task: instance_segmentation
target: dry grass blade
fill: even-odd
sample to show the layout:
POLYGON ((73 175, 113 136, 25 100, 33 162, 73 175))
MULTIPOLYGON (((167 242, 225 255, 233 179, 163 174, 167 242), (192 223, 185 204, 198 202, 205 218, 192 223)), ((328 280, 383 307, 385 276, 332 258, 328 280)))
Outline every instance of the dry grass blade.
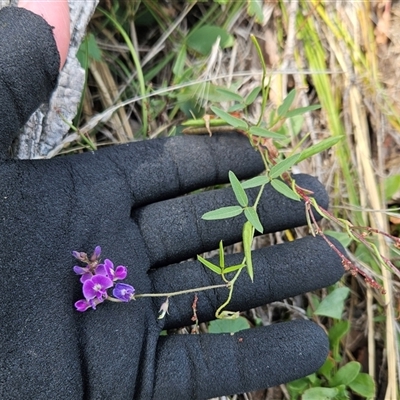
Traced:
MULTIPOLYGON (((90 65, 90 71, 92 74, 98 87, 99 94, 101 102, 104 108, 107 108, 119 103, 118 98, 118 89, 108 66, 105 62, 93 60, 90 65)), ((129 118, 126 113, 124 108, 120 107, 115 114, 112 115, 110 119, 111 129, 116 134, 118 142, 123 143, 133 140, 133 133, 129 123, 129 118)))

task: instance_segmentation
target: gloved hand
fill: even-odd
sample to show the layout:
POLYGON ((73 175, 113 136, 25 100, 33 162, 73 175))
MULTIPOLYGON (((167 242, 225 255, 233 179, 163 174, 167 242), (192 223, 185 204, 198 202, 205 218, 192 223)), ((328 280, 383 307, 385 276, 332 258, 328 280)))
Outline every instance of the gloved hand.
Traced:
MULTIPOLYGON (((193 294, 172 297, 168 314, 161 320, 157 319, 160 306, 165 299, 144 298, 121 304, 106 302, 83 313, 76 312, 72 304, 82 297, 80 279, 71 271, 76 262, 71 255, 72 250, 89 252, 97 245, 102 246, 103 256, 128 267, 128 277, 125 281, 133 285, 138 293, 167 292, 220 283, 220 279, 196 261, 181 261, 217 247, 222 238, 226 245, 240 240, 243 218, 219 221, 203 221, 200 217, 204 212, 235 202, 231 188, 191 194, 199 188, 227 181, 228 170, 233 170, 241 179, 253 176, 264 168, 260 159, 244 137, 233 134, 213 137, 180 137, 141 142, 118 146, 94 152, 48 160, 22 161, 4 159, 0 164, 0 263, 1 285, 0 310, 0 399, 195 399, 242 392, 279 384, 314 372, 324 361, 328 352, 328 341, 322 329, 308 321, 295 321, 247 330, 236 334, 159 336, 161 331, 191 324, 193 294)), ((329 285, 338 280, 343 271, 339 258, 322 239, 309 237, 297 241, 254 251, 254 283, 243 273, 238 280, 229 310, 244 310, 329 285)), ((32 78, 35 91, 29 91, 24 79, 4 85, 7 74, 3 42, 0 46, 0 109, 7 108, 1 115, 0 136, 1 150, 4 155, 16 131, 47 93, 49 70, 59 69, 56 60, 46 48, 40 55, 36 50, 29 61, 12 59, 14 68, 24 68, 24 62, 37 66, 32 78)), ((267 233, 305 224, 304 205, 284 198, 272 189, 266 189, 259 206, 261 220, 267 233)), ((197 313, 200 321, 213 319, 216 308, 226 299, 227 288, 198 293, 197 313)), ((311 189, 322 206, 326 207, 327 197, 323 187, 312 177, 301 175, 296 178, 299 185, 311 189)), ((31 43, 27 44, 22 32, 14 46, 23 56, 26 46, 36 45, 33 33, 28 33, 31 43)), ((40 37, 47 29, 38 21, 35 33, 40 37)), ((238 261, 240 255, 232 255, 226 258, 227 266, 238 261)))

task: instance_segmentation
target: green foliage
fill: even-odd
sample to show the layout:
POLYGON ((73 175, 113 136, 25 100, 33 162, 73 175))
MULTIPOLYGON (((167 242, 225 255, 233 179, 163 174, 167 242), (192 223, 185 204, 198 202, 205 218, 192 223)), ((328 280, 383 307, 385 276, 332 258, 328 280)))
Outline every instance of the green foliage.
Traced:
POLYGON ((270 178, 267 176, 257 176, 259 177, 255 177, 241 183, 241 184, 244 189, 247 189, 262 186, 267 184, 270 182, 270 178))
POLYGON ((272 179, 280 177, 283 173, 289 170, 298 160, 300 155, 296 154, 289 157, 275 165, 270 169, 269 174, 270 178, 272 179))
POLYGON ((340 385, 348 385, 356 378, 359 373, 361 368, 361 364, 357 362, 353 361, 351 361, 339 369, 329 382, 329 384, 333 387, 340 385))
POLYGON ((335 137, 332 137, 325 139, 318 143, 309 147, 301 152, 301 153, 297 161, 299 162, 310 157, 314 155, 322 152, 330 148, 335 145, 343 139, 343 136, 339 136, 335 137))
POLYGON ((243 207, 247 207, 248 203, 248 198, 245 191, 240 183, 240 182, 236 176, 232 171, 229 171, 229 179, 236 198, 239 204, 243 207))
MULTIPOLYGON (((335 320, 328 333, 330 345, 331 355, 320 368, 316 373, 289 383, 288 382, 287 387, 292 399, 322 399, 343 400, 350 399, 350 390, 369 399, 374 398, 375 388, 375 384, 372 378, 367 374, 361 372, 361 364, 355 361, 351 361, 341 366, 342 358, 340 355, 340 343, 350 330, 350 325, 349 321, 341 320, 335 320)), ((340 318, 344 308, 344 301, 347 297, 350 289, 342 287, 332 289, 334 290, 323 300, 318 305, 315 314, 336 318, 340 318)))
POLYGON ((291 188, 281 181, 276 179, 271 181, 271 184, 274 189, 286 197, 290 198, 290 199, 298 201, 300 200, 300 196, 291 189, 291 188))
POLYGON ((188 47, 204 56, 208 55, 211 51, 213 44, 219 39, 219 44, 222 49, 233 46, 234 40, 233 36, 229 34, 226 30, 216 26, 205 25, 197 29, 196 29, 190 33, 187 38, 186 43, 188 47))
POLYGON ((243 225, 243 229, 242 236, 244 253, 245 259, 248 275, 253 282, 254 276, 251 252, 251 247, 254 235, 254 228, 250 221, 248 221, 243 225))
POLYGON ((278 107, 277 111, 277 115, 280 117, 285 117, 291 106, 295 98, 296 92, 294 88, 287 96, 284 100, 282 104, 278 107))
POLYGON ((375 384, 372 378, 367 374, 360 372, 361 366, 358 362, 352 361, 339 368, 337 364, 329 358, 318 372, 297 380, 290 382, 286 386, 292 400, 302 400, 306 399, 311 400, 329 399, 334 400, 345 400, 350 399, 350 390, 357 394, 369 399, 374 398, 375 392, 375 384))
POLYGON ((355 378, 349 385, 349 386, 351 390, 359 395, 364 397, 368 399, 373 399, 375 396, 376 387, 375 389, 375 383, 371 376, 365 373, 359 373, 355 378))
POLYGON ((340 319, 344 308, 344 302, 350 293, 350 289, 346 287, 339 287, 329 294, 319 305, 315 311, 314 314, 333 318, 340 319))
MULTIPOLYGON (((241 183, 233 171, 229 171, 229 180, 238 204, 220 208, 206 213, 201 217, 206 220, 216 220, 235 217, 243 213, 247 221, 243 224, 242 238, 244 253, 243 265, 252 281, 254 280, 254 273, 252 259, 251 248, 255 232, 263 233, 264 229, 257 212, 257 205, 266 184, 271 184, 276 191, 289 198, 297 201, 302 199, 295 189, 295 184, 286 173, 298 162, 327 149, 338 142, 341 138, 330 138, 322 141, 299 153, 293 154, 282 160, 277 160, 272 163, 266 154, 261 153, 267 166, 265 175, 253 178, 241 183), (259 192, 254 204, 250 205, 246 190, 251 188, 259 188, 259 192)), ((210 106, 211 111, 219 118, 215 119, 207 119, 207 126, 205 119, 197 119, 186 121, 185 126, 195 128, 204 127, 208 130, 213 127, 226 125, 243 132, 253 141, 274 140, 285 142, 288 136, 288 132, 281 129, 277 131, 273 126, 289 117, 293 119, 294 123, 303 122, 299 118, 305 113, 319 108, 319 105, 290 110, 296 97, 296 92, 294 88, 287 96, 272 116, 268 127, 260 119, 256 125, 250 125, 245 121, 214 105, 210 106)), ((224 88, 216 88, 216 92, 224 97, 225 101, 234 102, 229 110, 244 110, 254 101, 261 92, 264 105, 268 91, 257 86, 245 99, 232 90, 224 88)), ((198 258, 203 264, 214 272, 224 276, 224 267, 214 265, 201 258, 198 258)), ((336 299, 329 300, 321 305, 319 312, 328 312, 333 310, 323 311, 326 304, 336 299)), ((216 313, 217 317, 225 316, 221 308, 216 313)), ((293 127, 299 131, 301 125, 293 127)), ((231 314, 226 315, 231 319, 231 314)))
POLYGON ((260 24, 262 24, 264 20, 263 7, 263 1, 261 0, 248 0, 247 3, 247 11, 248 15, 254 17, 256 22, 260 24))
POLYGON ((260 127, 256 126, 252 126, 254 127, 250 127, 249 132, 252 135, 258 137, 262 137, 276 139, 278 140, 286 138, 286 134, 272 131, 265 128, 260 127))
POLYGON ((386 201, 392 200, 394 195, 399 192, 400 188, 400 175, 394 175, 386 178, 384 182, 384 189, 385 197, 386 201))
POLYGON ((233 128, 247 130, 248 126, 246 122, 241 119, 234 117, 225 111, 214 106, 210 106, 211 110, 227 124, 232 126, 233 128))
POLYGON ((226 207, 222 207, 218 209, 203 214, 202 219, 207 220, 213 220, 224 219, 234 217, 239 215, 243 212, 243 208, 239 206, 228 206, 226 207))
POLYGON ((218 266, 210 261, 205 259, 199 255, 197 257, 198 261, 199 261, 206 267, 215 273, 221 275, 225 280, 225 274, 228 274, 240 270, 245 267, 244 261, 240 264, 227 267, 225 265, 224 252, 223 243, 221 239, 219 247, 219 266, 218 266))
POLYGON ((337 397, 339 393, 339 388, 314 387, 307 390, 303 393, 302 400, 332 400, 337 399, 337 397))
POLYGON ((258 232, 263 233, 263 227, 259 219, 258 215, 256 211, 253 207, 247 207, 244 209, 244 213, 248 221, 258 232))
POLYGON ((346 232, 341 232, 329 230, 327 230, 326 229, 325 234, 334 238, 338 240, 341 244, 345 248, 349 246, 352 241, 352 240, 346 232))
POLYGON ((250 325, 247 319, 243 317, 239 317, 235 319, 218 319, 210 322, 208 328, 208 332, 213 334, 226 333, 235 333, 250 328, 250 325))
POLYGON ((81 44, 77 53, 77 57, 83 69, 87 70, 89 66, 90 60, 96 60, 98 61, 102 59, 102 54, 100 49, 97 44, 96 40, 93 34, 89 33, 84 39, 81 44))
POLYGON ((348 333, 350 329, 350 325, 349 321, 342 320, 344 321, 337 321, 329 330, 328 335, 330 343, 330 347, 332 352, 332 356, 335 361, 339 362, 341 361, 340 350, 340 342, 344 336, 348 333))

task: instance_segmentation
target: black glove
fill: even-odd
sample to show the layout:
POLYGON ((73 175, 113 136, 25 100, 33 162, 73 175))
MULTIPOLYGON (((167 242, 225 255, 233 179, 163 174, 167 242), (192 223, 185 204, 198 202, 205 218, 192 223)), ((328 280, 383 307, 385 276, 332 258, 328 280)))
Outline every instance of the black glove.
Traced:
MULTIPOLYGON (((96 152, 47 160, 27 161, 4 160, 0 165, 0 266, 1 270, 0 399, 194 399, 243 392, 280 384, 314 372, 324 361, 328 352, 328 341, 322 329, 308 321, 295 321, 228 334, 213 334, 160 336, 161 330, 191 325, 193 294, 171 298, 169 312, 164 319, 157 319, 160 306, 165 299, 144 298, 121 304, 106 302, 83 313, 77 312, 72 304, 82 297, 80 279, 71 271, 75 263, 71 250, 90 252, 97 245, 102 246, 103 256, 128 267, 127 283, 132 284, 138 293, 167 292, 221 283, 220 278, 195 261, 178 262, 215 248, 222 238, 226 245, 240 240, 243 218, 208 222, 200 218, 203 213, 221 206, 235 204, 231 188, 186 195, 199 188, 227 181, 228 170, 232 170, 242 179, 261 172, 263 165, 258 155, 240 135, 232 134, 212 137, 179 137, 122 145, 96 152)), ((244 310, 329 285, 338 280, 343 272, 340 259, 321 238, 309 238, 254 251, 254 284, 244 272, 236 284, 230 310, 244 310)), ((305 224, 304 203, 291 201, 267 187, 259 206, 261 220, 268 233, 305 224)), ((35 63, 37 70, 32 76, 36 90, 28 93, 22 79, 13 82, 12 95, 6 104, 8 113, 15 114, 24 97, 26 104, 10 120, 25 121, 33 107, 44 100, 47 82, 41 79, 49 65, 57 64, 56 59, 46 59, 46 63, 35 63)), ((216 309, 227 297, 227 288, 198 293, 198 316, 200 321, 212 320, 216 309)), ((22 56, 30 45, 34 45, 42 24, 32 17, 24 26, 31 26, 29 45, 23 36, 27 30, 12 32, 21 38, 18 44, 22 56)), ((299 185, 311 189, 322 206, 327 206, 327 196, 322 186, 314 178, 303 175, 295 177, 299 185)), ((4 86, 4 79, 10 79, 3 59, 8 42, 1 41, 0 100, 10 86, 4 86)), ((15 132, 15 125, 5 125, 0 121, 1 146, 4 153, 15 132)), ((227 265, 238 262, 240 255, 227 256, 227 265)), ((0 41, 4 37, 2 30, 3 9, 0 13, 0 41)))

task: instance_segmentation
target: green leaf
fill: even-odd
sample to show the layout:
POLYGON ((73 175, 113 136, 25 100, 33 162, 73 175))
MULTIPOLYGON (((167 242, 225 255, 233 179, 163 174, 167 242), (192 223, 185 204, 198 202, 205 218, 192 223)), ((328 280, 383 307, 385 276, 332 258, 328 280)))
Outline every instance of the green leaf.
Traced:
POLYGON ((211 270, 216 273, 220 275, 221 275, 222 271, 220 267, 217 266, 209 261, 205 259, 199 255, 197 257, 198 261, 200 261, 203 265, 211 270))
POLYGON ((302 400, 333 400, 338 393, 338 389, 336 388, 314 387, 316 388, 312 388, 308 389, 303 393, 302 400))
POLYGON ((335 321, 334 325, 330 329, 328 335, 329 335, 330 347, 333 359, 337 362, 341 362, 342 358, 340 350, 340 342, 343 337, 347 334, 350 329, 350 323, 347 321, 335 321))
POLYGON ((250 328, 249 321, 245 318, 241 316, 235 319, 221 319, 215 320, 210 322, 208 328, 208 332, 213 334, 228 333, 235 333, 250 328))
POLYGON ((355 379, 349 384, 350 389, 356 393, 368 399, 374 399, 375 397, 375 392, 376 390, 375 383, 371 376, 365 373, 359 373, 355 379))
POLYGON ((228 108, 228 113, 231 113, 242 110, 246 107, 245 104, 241 103, 237 103, 233 105, 228 108))
POLYGON ((203 214, 202 219, 207 220, 216 220, 235 217, 235 216, 239 215, 243 212, 243 208, 239 206, 227 206, 229 207, 224 207, 211 211, 207 212, 203 214))
POLYGON ((242 207, 247 207, 248 203, 248 198, 240 182, 234 173, 235 172, 229 171, 229 180, 232 186, 233 191, 238 202, 242 207))
POLYGON ((339 232, 330 230, 326 230, 325 232, 324 230, 324 234, 334 238, 338 240, 342 245, 344 247, 348 247, 352 241, 352 240, 346 232, 339 232))
POLYGON ((384 182, 385 198, 388 202, 388 200, 392 200, 394 195, 400 191, 400 175, 394 175, 392 176, 385 178, 384 182))
POLYGON ((237 271, 245 266, 245 263, 243 262, 240 264, 234 265, 227 267, 224 268, 224 273, 226 274, 237 271))
POLYGON ((258 86, 258 87, 253 88, 253 89, 248 95, 245 99, 244 102, 246 106, 253 104, 253 103, 261 91, 261 87, 258 86))
MULTIPOLYGON (((290 126, 291 128, 290 132, 295 136, 297 136, 301 131, 304 121, 304 116, 299 115, 299 116, 292 117, 287 120, 287 122, 290 126)), ((286 128, 286 124, 285 124, 281 126, 286 128)))
POLYGON ((100 61, 102 58, 102 53, 100 49, 97 44, 95 36, 91 33, 89 33, 82 42, 77 53, 77 57, 83 69, 87 69, 89 63, 90 65, 90 60, 95 60, 100 61))
POLYGON ((224 255, 225 257, 224 251, 223 242, 224 241, 220 240, 219 247, 219 265, 222 271, 224 271, 225 266, 225 262, 224 255))
POLYGON ((251 247, 254 235, 254 229, 252 225, 249 221, 246 221, 243 227, 242 236, 243 246, 246 263, 247 271, 250 277, 251 281, 253 281, 254 275, 251 253, 251 247))
POLYGON ((250 0, 252 1, 247 1, 247 11, 248 15, 255 18, 255 22, 259 24, 263 24, 264 19, 263 6, 263 1, 261 0, 250 0))
POLYGON ((255 136, 276 139, 278 140, 286 138, 286 135, 281 133, 276 132, 263 128, 255 126, 254 126, 249 129, 249 133, 255 136))
POLYGON ((270 182, 270 178, 266 176, 257 176, 241 183, 242 187, 245 189, 253 188, 267 184, 270 182))
POLYGON ((332 379, 331 378, 332 372, 335 366, 336 365, 334 360, 331 358, 327 358, 327 359, 323 365, 322 365, 318 371, 318 374, 322 375, 328 380, 332 379))
POLYGON ((293 102, 295 98, 296 92, 296 90, 294 89, 289 92, 289 93, 286 97, 283 102, 278 108, 277 112, 278 116, 282 117, 285 116, 293 102))
POLYGON ((285 172, 289 170, 298 160, 300 156, 300 154, 295 154, 291 156, 280 162, 272 167, 269 173, 270 178, 272 179, 276 178, 280 176, 285 172))
POLYGON ((225 98, 224 102, 225 101, 232 101, 243 102, 244 99, 237 93, 227 88, 219 87, 215 90, 218 92, 222 94, 225 98))
POLYGON ((350 323, 346 320, 341 320, 343 321, 337 321, 329 330, 328 336, 331 343, 331 346, 335 344, 335 343, 339 343, 342 338, 349 332, 350 327, 350 323))
POLYGON ((312 386, 316 387, 314 386, 321 386, 321 381, 314 372, 313 374, 308 375, 307 377, 312 385, 312 386))
POLYGON ((244 209, 244 213, 247 219, 258 232, 263 233, 263 227, 259 219, 259 217, 256 211, 253 207, 248 207, 244 209))
POLYGON ((181 77, 183 73, 187 56, 186 47, 184 44, 180 49, 172 69, 173 73, 175 77, 181 77))
POLYGON ((202 27, 189 34, 187 38, 186 44, 192 49, 201 54, 206 56, 206 55, 210 54, 212 47, 215 43, 219 36, 220 42, 219 44, 222 49, 233 46, 234 40, 233 36, 229 34, 226 30, 216 26, 208 25, 203 25, 202 27))
POLYGON ((291 382, 287 383, 286 386, 289 392, 291 400, 292 399, 297 399, 309 386, 309 381, 307 377, 303 378, 301 378, 291 382))
POLYGON ((336 137, 331 137, 323 140, 320 142, 309 147, 301 152, 298 161, 299 162, 316 154, 328 149, 336 144, 340 141, 341 141, 344 136, 334 136, 336 137))
POLYGON ((290 198, 290 199, 298 201, 300 200, 300 196, 291 189, 288 185, 281 181, 277 179, 275 179, 271 181, 271 183, 272 187, 277 191, 286 197, 290 198))
POLYGON ((238 129, 247 130, 248 126, 246 122, 238 118, 232 116, 228 113, 225 111, 214 106, 210 106, 211 110, 219 117, 233 127, 238 129))
POLYGON ((313 314, 321 315, 333 318, 340 319, 342 315, 344 307, 344 303, 350 292, 350 289, 346 287, 339 287, 329 294, 319 305, 313 314))
POLYGON ((356 377, 359 373, 361 368, 361 364, 360 363, 355 361, 351 361, 340 368, 329 383, 329 386, 333 387, 341 385, 345 385, 346 386, 350 384, 356 377))
POLYGON ((288 111, 285 116, 286 118, 290 118, 296 116, 305 114, 307 112, 319 109, 321 108, 321 105, 309 105, 311 106, 297 108, 292 110, 288 111))

